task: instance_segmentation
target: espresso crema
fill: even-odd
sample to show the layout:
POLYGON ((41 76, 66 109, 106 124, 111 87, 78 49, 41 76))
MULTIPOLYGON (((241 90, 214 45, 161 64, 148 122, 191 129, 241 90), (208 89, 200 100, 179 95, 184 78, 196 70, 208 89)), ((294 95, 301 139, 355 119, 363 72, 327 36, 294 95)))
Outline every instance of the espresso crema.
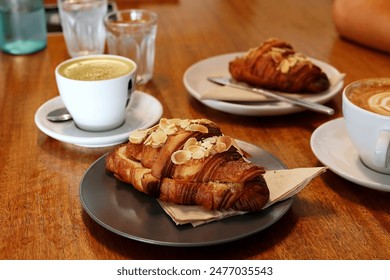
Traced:
POLYGON ((124 60, 113 58, 85 58, 71 61, 62 65, 58 70, 61 75, 67 78, 77 80, 89 81, 104 80, 116 78, 127 74, 133 70, 133 65, 129 62, 124 60))
POLYGON ((355 88, 350 91, 348 98, 351 102, 360 107, 366 110, 379 114, 386 116, 390 116, 390 85, 386 85, 388 86, 384 86, 361 88, 355 88))

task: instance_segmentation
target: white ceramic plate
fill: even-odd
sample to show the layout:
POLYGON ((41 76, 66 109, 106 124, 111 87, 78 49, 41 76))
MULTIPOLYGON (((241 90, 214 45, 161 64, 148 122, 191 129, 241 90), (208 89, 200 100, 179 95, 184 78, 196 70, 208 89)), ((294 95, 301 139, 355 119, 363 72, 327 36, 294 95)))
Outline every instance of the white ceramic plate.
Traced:
MULTIPOLYGON (((177 226, 163 210, 156 199, 140 192, 130 185, 119 181, 113 176, 107 174, 105 167, 105 155, 94 163, 86 172, 80 185, 80 198, 85 211, 99 224, 106 229, 124 237, 142 242, 167 246, 186 247, 202 246, 226 243, 246 237, 261 231, 278 221, 288 210, 292 206, 293 198, 277 203, 262 211, 231 217, 193 228, 190 224, 177 226)), ((287 168, 282 162, 271 154, 256 146, 242 141, 237 141, 241 148, 253 156, 250 161, 274 170, 287 168)))
MULTIPOLYGON (((240 115, 259 116, 281 115, 294 113, 307 110, 301 107, 292 105, 282 102, 243 104, 214 100, 200 100, 200 94, 219 86, 207 80, 208 76, 224 76, 231 77, 228 68, 228 63, 236 57, 244 55, 244 53, 231 53, 212 57, 198 62, 189 67, 184 74, 183 81, 186 88, 192 96, 208 107, 228 113, 240 115)), ((304 98, 314 102, 323 104, 331 99, 343 89, 343 83, 342 74, 334 67, 324 62, 311 58, 312 62, 321 68, 327 75, 331 84, 330 88, 324 92, 316 94, 304 94, 304 98)))
POLYGON ((382 191, 390 191, 390 175, 383 174, 372 170, 365 166, 360 159, 357 152, 347 134, 345 124, 343 118, 338 118, 322 125, 314 131, 311 137, 311 147, 313 152, 320 162, 329 167, 332 171, 345 179, 362 186, 382 191))
POLYGON ((125 142, 128 138, 130 132, 137 129, 142 129, 150 127, 158 121, 162 115, 163 110, 161 104, 157 99, 150 95, 136 90, 127 109, 126 119, 124 124, 118 128, 112 130, 101 132, 90 132, 79 129, 73 121, 59 122, 51 122, 46 119, 46 115, 51 111, 59 108, 64 107, 61 97, 59 96, 49 100, 38 109, 35 115, 35 123, 40 130, 49 136, 60 141, 86 147, 103 147, 115 145, 125 142))

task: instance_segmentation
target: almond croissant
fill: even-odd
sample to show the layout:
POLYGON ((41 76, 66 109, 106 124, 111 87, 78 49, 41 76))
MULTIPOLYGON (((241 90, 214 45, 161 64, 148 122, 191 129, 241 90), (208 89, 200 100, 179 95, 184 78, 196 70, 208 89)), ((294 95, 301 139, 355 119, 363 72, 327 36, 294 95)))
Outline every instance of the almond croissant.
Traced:
POLYGON ((114 174, 119 180, 131 184, 138 190, 161 200, 177 204, 192 205, 201 205, 208 209, 232 209, 246 211, 260 211, 269 198, 269 191, 263 176, 265 169, 250 162, 244 157, 244 153, 237 145, 234 139, 222 134, 219 128, 212 122, 206 119, 192 120, 168 119, 162 118, 159 124, 149 129, 136 131, 130 134, 128 143, 119 147, 108 155, 106 159, 106 169, 114 174))
POLYGON ((302 54, 295 52, 291 45, 281 40, 272 38, 266 41, 258 47, 250 50, 243 57, 238 57, 229 62, 229 71, 231 75, 236 81, 243 82, 256 86, 268 89, 286 92, 305 93, 318 93, 327 90, 330 85, 327 75, 317 66, 312 63, 309 59, 302 54))

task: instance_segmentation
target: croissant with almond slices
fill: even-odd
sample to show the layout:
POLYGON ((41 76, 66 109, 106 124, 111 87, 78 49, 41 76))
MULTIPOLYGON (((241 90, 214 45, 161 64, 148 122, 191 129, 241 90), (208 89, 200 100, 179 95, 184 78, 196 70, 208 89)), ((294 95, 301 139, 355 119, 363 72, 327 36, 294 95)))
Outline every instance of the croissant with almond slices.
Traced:
POLYGON ((245 211, 260 211, 269 198, 269 191, 263 176, 265 169, 250 162, 244 157, 244 153, 232 138, 222 134, 219 128, 212 122, 206 119, 192 120, 170 119, 162 118, 158 125, 148 129, 135 131, 130 134, 128 143, 117 148, 106 156, 106 169, 114 174, 119 180, 131 184, 139 191, 157 198, 163 201, 186 205, 200 205, 208 209, 231 209, 245 211))
POLYGON ((330 87, 330 83, 326 74, 317 66, 312 63, 307 57, 300 53, 295 52, 291 45, 281 40, 272 38, 266 41, 258 47, 250 50, 242 57, 238 57, 229 62, 229 71, 231 75, 236 81, 243 82, 256 86, 268 89, 293 93, 317 93, 325 91, 330 87))

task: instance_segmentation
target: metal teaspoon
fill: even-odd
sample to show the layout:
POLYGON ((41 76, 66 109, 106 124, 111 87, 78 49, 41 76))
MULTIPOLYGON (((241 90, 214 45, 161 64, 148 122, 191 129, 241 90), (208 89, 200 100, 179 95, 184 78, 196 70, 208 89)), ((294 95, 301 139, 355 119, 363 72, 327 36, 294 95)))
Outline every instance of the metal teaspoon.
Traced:
POLYGON ((61 122, 65 121, 72 120, 72 116, 70 114, 67 110, 67 109, 63 107, 52 111, 48 113, 46 117, 49 121, 56 122, 61 122))

